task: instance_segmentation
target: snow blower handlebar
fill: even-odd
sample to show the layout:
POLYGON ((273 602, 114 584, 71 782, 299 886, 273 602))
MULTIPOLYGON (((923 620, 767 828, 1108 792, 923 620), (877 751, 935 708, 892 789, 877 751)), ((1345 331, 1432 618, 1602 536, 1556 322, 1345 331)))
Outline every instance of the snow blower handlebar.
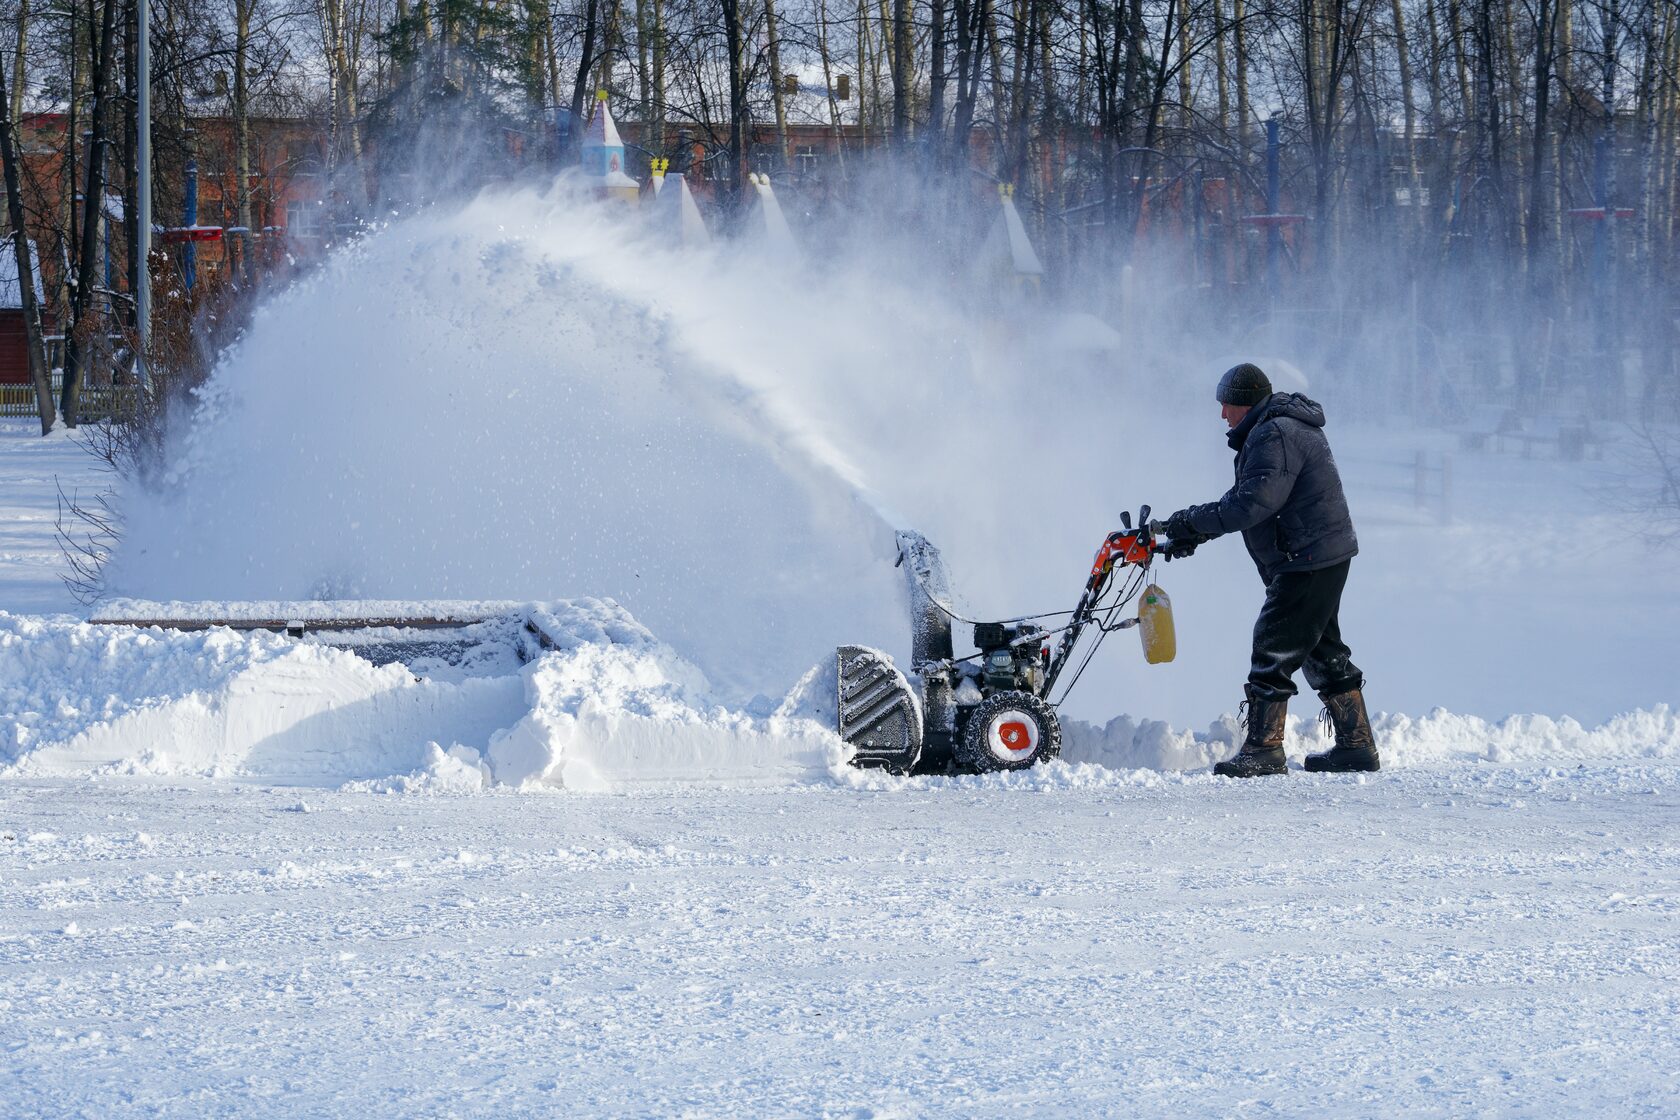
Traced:
POLYGON ((1148 567, 1155 555, 1165 555, 1169 560, 1176 556, 1188 555, 1200 541, 1177 541, 1164 537, 1165 523, 1149 519, 1150 506, 1146 505, 1139 510, 1137 528, 1133 529, 1131 515, 1122 511, 1121 518, 1123 529, 1109 534, 1097 551, 1086 587, 1087 593, 1099 591, 1116 566, 1136 565, 1148 567))
MULTIPOLYGON (((1040 694, 1047 700, 1086 628, 1093 622, 1101 622, 1098 616, 1110 617, 1131 595, 1124 595, 1117 604, 1099 605, 1109 587, 1111 576, 1117 567, 1136 566, 1147 569, 1157 554, 1169 554, 1175 543, 1161 537, 1163 524, 1149 519, 1150 507, 1146 505, 1139 510, 1136 529, 1128 512, 1121 513, 1122 530, 1109 533, 1096 553, 1086 585, 1049 663, 1040 694)), ((1094 648, 1084 657, 1087 662, 1094 648)))

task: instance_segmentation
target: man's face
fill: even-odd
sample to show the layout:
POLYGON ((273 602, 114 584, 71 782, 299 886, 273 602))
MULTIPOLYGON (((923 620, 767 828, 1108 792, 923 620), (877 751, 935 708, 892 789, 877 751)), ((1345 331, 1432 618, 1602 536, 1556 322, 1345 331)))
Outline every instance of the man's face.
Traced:
POLYGON ((1228 428, 1233 428, 1242 422, 1253 406, 1243 405, 1222 404, 1221 413, 1222 418, 1226 421, 1228 428))

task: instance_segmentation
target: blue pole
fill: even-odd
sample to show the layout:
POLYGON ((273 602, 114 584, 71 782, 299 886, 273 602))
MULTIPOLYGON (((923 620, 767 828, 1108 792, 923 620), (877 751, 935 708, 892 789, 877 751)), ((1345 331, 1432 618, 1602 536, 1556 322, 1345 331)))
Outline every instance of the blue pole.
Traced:
MULTIPOLYGON (((198 219, 198 171, 195 159, 189 158, 185 166, 185 182, 184 225, 190 229, 196 227, 198 219)), ((196 243, 190 239, 184 243, 183 260, 183 275, 186 290, 190 293, 194 286, 196 277, 196 243)))
POLYGON ((1275 116, 1266 121, 1267 153, 1267 213, 1274 216, 1267 228, 1267 280, 1269 297, 1275 293, 1278 282, 1278 264, 1281 253, 1281 229, 1274 217, 1280 213, 1280 154, 1281 146, 1279 122, 1275 116))

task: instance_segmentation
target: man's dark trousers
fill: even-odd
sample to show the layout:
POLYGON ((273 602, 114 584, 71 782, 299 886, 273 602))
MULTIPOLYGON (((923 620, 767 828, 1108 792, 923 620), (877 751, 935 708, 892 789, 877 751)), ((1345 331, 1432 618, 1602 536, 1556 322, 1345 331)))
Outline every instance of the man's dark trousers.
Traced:
POLYGON ((1268 582, 1266 598, 1254 630, 1252 660, 1249 682, 1252 693, 1263 700, 1286 701, 1298 691, 1291 677, 1302 669, 1313 690, 1334 695, 1363 687, 1363 675, 1351 660, 1350 651, 1341 638, 1338 619, 1340 601, 1351 564, 1351 559, 1329 567, 1311 571, 1278 573, 1268 582))

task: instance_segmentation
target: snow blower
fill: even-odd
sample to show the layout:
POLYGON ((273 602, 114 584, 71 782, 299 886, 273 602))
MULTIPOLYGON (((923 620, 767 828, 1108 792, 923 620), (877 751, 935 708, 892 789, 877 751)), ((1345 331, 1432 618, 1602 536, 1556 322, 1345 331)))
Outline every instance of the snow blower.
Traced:
POLYGON ((900 773, 973 772, 1023 769, 1059 756, 1062 729, 1056 712, 1108 633, 1139 626, 1149 663, 1171 661, 1176 648, 1169 598, 1157 586, 1144 584, 1155 555, 1187 555, 1194 545, 1179 547, 1161 537, 1162 524, 1149 521, 1146 505, 1133 529, 1130 514, 1122 514, 1123 530, 1109 534, 1098 550, 1080 599, 1073 610, 987 622, 963 618, 948 606, 950 590, 939 551, 917 532, 898 531, 899 565, 907 568, 912 618, 911 667, 907 675, 882 651, 858 645, 838 648, 838 732, 854 750, 852 764, 900 773), (952 623, 972 624, 976 653, 959 659, 953 650, 952 623), (1123 618, 1122 610, 1142 593, 1144 602, 1136 616, 1123 618))

